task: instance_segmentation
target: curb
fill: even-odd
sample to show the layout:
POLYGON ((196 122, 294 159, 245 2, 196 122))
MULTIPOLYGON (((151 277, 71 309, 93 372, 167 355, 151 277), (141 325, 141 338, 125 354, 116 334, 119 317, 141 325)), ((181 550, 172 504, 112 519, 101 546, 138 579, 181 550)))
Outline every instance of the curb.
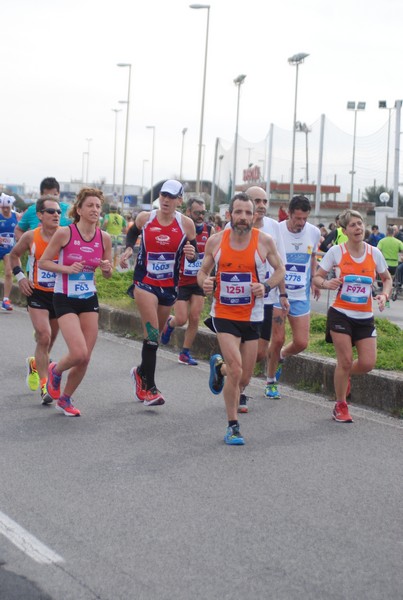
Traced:
MULTIPOLYGON (((403 415, 403 374, 391 371, 384 371, 375 369, 369 373, 352 378, 351 389, 352 403, 359 405, 363 405, 399 416, 403 415)), ((302 353, 288 359, 284 365, 281 380, 288 385, 313 393, 319 393, 334 399, 333 377, 336 361, 331 358, 320 357, 306 353, 302 353)), ((118 310, 104 304, 100 304, 99 325, 100 329, 119 335, 143 340, 141 319, 137 312, 118 310)), ((202 327, 198 332, 192 347, 192 354, 199 359, 208 360, 211 355, 220 352, 216 336, 206 328, 202 327)), ((185 327, 177 327, 172 333, 170 343, 166 348, 178 351, 182 348, 185 331, 185 327)), ((13 303, 20 305, 25 305, 24 298, 20 292, 18 286, 14 285, 10 297, 13 303)), ((0 294, 3 290, 3 282, 0 281, 0 294)))

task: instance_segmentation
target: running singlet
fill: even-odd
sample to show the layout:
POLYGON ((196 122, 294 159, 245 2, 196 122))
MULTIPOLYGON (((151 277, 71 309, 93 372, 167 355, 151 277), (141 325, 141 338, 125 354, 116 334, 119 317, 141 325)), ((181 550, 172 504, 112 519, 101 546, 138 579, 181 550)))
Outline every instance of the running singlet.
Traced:
MULTIPOLYGON (((286 259, 284 245, 282 237, 280 233, 279 223, 270 217, 263 217, 263 226, 259 230, 270 235, 274 241, 281 259, 284 264, 286 263, 286 259)), ((279 288, 275 287, 269 292, 268 296, 264 298, 264 304, 275 304, 279 298, 279 288)), ((265 280, 269 279, 273 272, 274 271, 269 262, 267 260, 267 271, 265 275, 265 280)))
POLYGON ((12 212, 10 217, 6 218, 1 212, 0 215, 0 258, 10 253, 13 247, 15 242, 14 231, 15 227, 18 223, 16 214, 12 212))
POLYGON ((279 225, 280 230, 284 243, 286 255, 286 262, 285 266, 286 270, 285 281, 286 290, 288 294, 289 300, 308 301, 310 296, 311 262, 312 254, 316 252, 320 238, 320 232, 318 228, 306 222, 302 231, 298 233, 289 232, 287 225, 287 221, 282 221, 279 225))
POLYGON ((196 234, 196 240, 198 251, 198 259, 192 263, 188 261, 186 257, 182 255, 180 267, 179 286, 192 285, 197 285, 197 274, 200 269, 204 256, 205 246, 208 239, 211 234, 211 227, 204 222, 201 232, 196 234))
MULTIPOLYGON (((41 234, 41 227, 39 227, 34 229, 33 234, 33 240, 30 249, 30 254, 28 258, 29 266, 28 273, 29 271, 29 279, 33 284, 35 289, 38 289, 47 292, 53 292, 56 278, 56 273, 44 270, 38 266, 38 262, 45 250, 48 244, 43 238, 41 234)), ((53 260, 57 263, 57 255, 53 260)))
POLYGON ((357 259, 351 256, 346 247, 345 242, 340 245, 330 248, 321 262, 321 267, 328 272, 332 267, 336 267, 336 275, 343 279, 343 283, 339 289, 335 300, 333 304, 334 308, 353 318, 367 318, 371 317, 373 313, 372 304, 372 285, 376 275, 376 271, 383 274, 387 269, 387 265, 381 252, 376 248, 364 242, 365 250, 363 256, 357 259))
POLYGON ((68 266, 76 262, 84 261, 83 271, 79 273, 69 274, 57 273, 54 290, 55 293, 62 293, 72 298, 85 299, 93 296, 96 292, 94 277, 94 273, 102 258, 104 251, 101 229, 97 228, 93 238, 89 242, 83 239, 76 225, 73 224, 69 226, 70 232, 70 240, 61 250, 59 254, 59 264, 68 266))
POLYGON ((160 224, 157 218, 157 209, 150 212, 149 219, 144 226, 142 232, 140 248, 134 272, 134 282, 142 282, 151 286, 166 287, 177 287, 179 276, 179 265, 183 250, 183 247, 186 242, 186 235, 183 228, 181 220, 181 213, 175 210, 175 216, 173 222, 166 226, 160 224))
POLYGON ((251 229, 251 239, 248 247, 242 250, 233 249, 230 245, 231 229, 225 229, 220 245, 214 257, 216 269, 216 285, 210 315, 214 317, 246 322, 250 321, 257 322, 262 321, 264 316, 263 303, 263 298, 256 298, 251 291, 251 283, 264 281, 267 269, 266 260, 259 255, 258 248, 259 230, 251 229))

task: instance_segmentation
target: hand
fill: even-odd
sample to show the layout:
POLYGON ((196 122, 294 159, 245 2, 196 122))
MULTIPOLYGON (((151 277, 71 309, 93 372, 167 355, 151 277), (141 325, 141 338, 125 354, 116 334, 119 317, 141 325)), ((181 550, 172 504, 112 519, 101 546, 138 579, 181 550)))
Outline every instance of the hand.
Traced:
POLYGON ((216 277, 210 276, 205 279, 203 283, 203 290, 205 294, 210 295, 214 292, 216 277))
POLYGON ((99 266, 102 272, 108 274, 106 273, 110 273, 113 269, 112 265, 109 260, 100 260, 99 266))
POLYGON ((250 285, 251 289, 252 295, 256 297, 256 298, 260 298, 264 297, 265 293, 265 287, 263 283, 258 282, 254 282, 250 285))
POLYGON ((183 252, 186 258, 191 260, 194 259, 195 255, 195 249, 193 245, 192 246, 188 240, 184 246, 183 252))
POLYGON ((124 269, 127 269, 129 265, 128 263, 128 259, 133 255, 133 251, 131 247, 127 247, 120 257, 119 262, 120 267, 124 269))
POLYGON ((383 293, 376 295, 375 298, 376 299, 378 303, 378 307, 381 313, 384 310, 386 305, 387 299, 386 295, 383 293))
POLYGON ((69 274, 73 274, 82 272, 84 267, 85 262, 83 261, 79 262, 75 262, 71 264, 71 265, 66 268, 68 269, 67 272, 69 274))
POLYGON ((279 299, 280 303, 283 313, 284 317, 288 315, 290 307, 290 305, 287 297, 280 297, 279 299))
POLYGON ((32 295, 34 288, 34 284, 26 278, 22 278, 18 283, 20 291, 27 297, 32 295))

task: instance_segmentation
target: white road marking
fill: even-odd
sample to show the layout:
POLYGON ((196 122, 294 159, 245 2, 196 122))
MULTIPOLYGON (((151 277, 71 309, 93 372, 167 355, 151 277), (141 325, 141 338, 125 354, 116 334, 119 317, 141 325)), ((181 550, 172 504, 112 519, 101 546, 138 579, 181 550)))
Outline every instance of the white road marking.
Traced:
POLYGON ((64 559, 41 542, 17 523, 0 511, 0 534, 2 534, 18 548, 37 563, 44 564, 51 564, 64 562, 64 559))

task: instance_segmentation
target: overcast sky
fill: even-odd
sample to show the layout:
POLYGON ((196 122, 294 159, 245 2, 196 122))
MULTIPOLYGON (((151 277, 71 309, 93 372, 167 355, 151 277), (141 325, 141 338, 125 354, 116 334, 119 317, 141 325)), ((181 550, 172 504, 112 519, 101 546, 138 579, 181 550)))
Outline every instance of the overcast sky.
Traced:
MULTIPOLYGON (((103 178, 112 183, 115 108, 124 109, 118 115, 117 181, 122 179, 126 106, 117 102, 127 98, 128 69, 116 67, 119 62, 132 63, 132 76, 126 183, 141 184, 144 159, 144 185, 149 188, 150 178, 152 132, 146 125, 156 126, 154 181, 179 175, 182 131, 186 126, 183 178, 195 178, 196 174, 207 10, 191 10, 187 0, 113 0, 1 0, 0 71, 2 82, 0 100, 0 183, 23 183, 35 189, 44 176, 53 176, 62 181, 81 178, 83 153, 89 149, 85 138, 90 138, 89 178, 96 181, 103 178)), ((384 127, 389 112, 378 110, 378 100, 385 99, 391 107, 395 100, 403 98, 402 40, 403 2, 399 0, 303 0, 250 0, 246 2, 230 0, 211 0, 204 134, 205 153, 204 178, 212 178, 215 139, 232 140, 234 136, 237 93, 233 79, 240 74, 248 75, 241 91, 239 134, 253 143, 264 139, 271 123, 291 131, 294 104, 295 70, 286 60, 295 53, 304 52, 310 55, 299 69, 298 119, 309 124, 317 121, 323 113, 344 132, 353 132, 353 114, 345 109, 348 100, 366 101, 367 109, 359 118, 359 135, 367 135, 384 127)))

